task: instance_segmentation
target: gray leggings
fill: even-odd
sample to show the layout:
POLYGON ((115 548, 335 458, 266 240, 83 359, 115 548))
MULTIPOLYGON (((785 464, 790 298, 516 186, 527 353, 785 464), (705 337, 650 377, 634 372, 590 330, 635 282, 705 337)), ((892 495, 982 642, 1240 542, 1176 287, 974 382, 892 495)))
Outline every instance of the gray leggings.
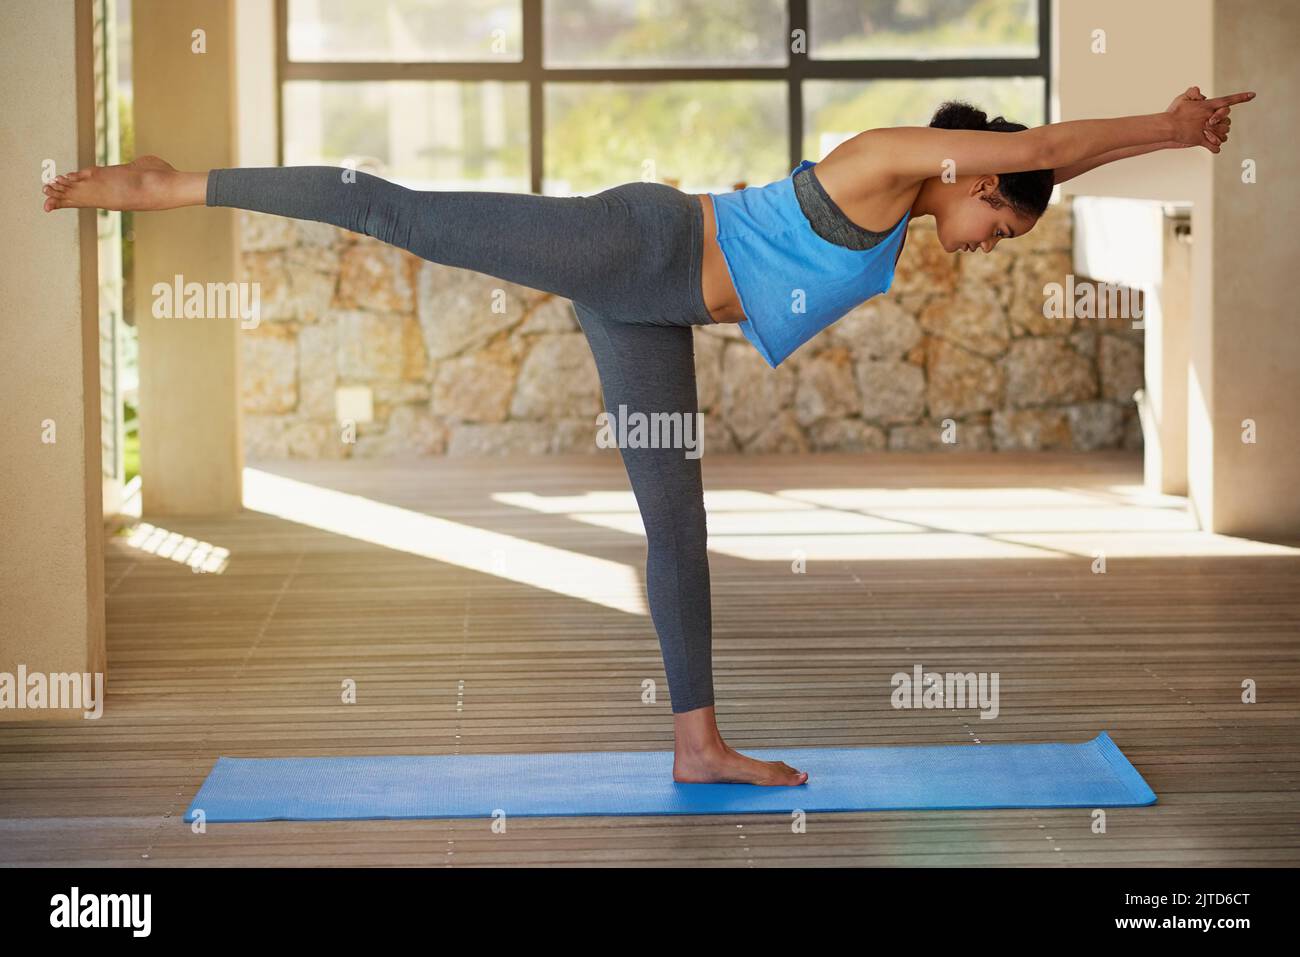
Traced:
MULTIPOLYGON (((607 413, 677 413, 694 417, 698 410, 692 326, 711 323, 702 294, 703 215, 696 199, 663 183, 627 183, 591 196, 551 197, 517 193, 462 191, 414 191, 364 173, 348 174, 335 167, 215 169, 208 176, 206 203, 328 223, 390 243, 436 263, 468 269, 570 299, 595 358, 607 413)), ((620 449, 647 535, 646 585, 651 616, 660 641, 674 714, 713 705, 710 584, 700 461, 678 448, 628 448, 620 449)))

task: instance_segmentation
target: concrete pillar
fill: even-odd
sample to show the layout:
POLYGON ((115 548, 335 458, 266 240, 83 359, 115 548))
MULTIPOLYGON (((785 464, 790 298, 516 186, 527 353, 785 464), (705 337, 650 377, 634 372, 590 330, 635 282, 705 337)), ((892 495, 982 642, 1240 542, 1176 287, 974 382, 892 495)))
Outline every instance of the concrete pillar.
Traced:
POLYGON ((1290 0, 1215 0, 1213 92, 1258 91, 1258 100, 1237 110, 1230 141, 1213 163, 1213 231, 1201 239, 1212 251, 1212 323, 1193 356, 1206 432, 1190 463, 1191 495, 1207 527, 1216 532, 1270 538, 1300 538, 1300 426, 1300 334, 1293 286, 1297 252, 1295 211, 1300 208, 1300 162, 1293 139, 1300 124, 1300 64, 1295 55, 1295 38, 1300 35, 1300 6, 1290 0), (1254 162, 1257 182, 1243 182, 1243 163, 1254 162), (1254 442, 1243 441, 1253 423, 1254 442))
POLYGON ((276 105, 279 95, 276 79, 276 42, 274 5, 263 0, 235 0, 236 46, 238 53, 238 68, 236 72, 237 105, 236 144, 236 166, 278 166, 278 132, 276 124, 276 105))
MULTIPOLYGON (((139 336, 141 469, 144 513, 152 516, 232 513, 240 509, 242 460, 238 398, 238 318, 156 318, 152 313, 155 283, 173 285, 178 274, 185 283, 232 282, 236 277, 236 219, 232 210, 195 208, 135 215, 135 303, 139 336)), ((181 170, 202 170, 235 165, 235 73, 233 0, 133 0, 132 12, 136 154, 157 154, 181 170)))
MULTIPOLYGON (((9 236, 0 263, 4 316, 0 323, 0 380, 4 384, 5 408, 0 420, 4 466, 0 471, 0 513, 3 517, 3 545, 0 549, 0 673, 16 677, 21 667, 30 673, 95 674, 105 671, 103 558, 95 212, 89 210, 43 212, 42 173, 48 163, 59 174, 94 161, 92 10, 88 0, 47 0, 0 4, 0 70, 4 78, 4 119, 0 145, 0 202, 9 236)), ((82 709, 6 710, 0 710, 0 721, 81 719, 82 709)))
POLYGON ((1078 276, 1141 291, 1143 307, 1140 326, 1134 317, 1133 328, 1141 328, 1145 349, 1144 387, 1135 395, 1144 441, 1144 478, 1147 489, 1160 494, 1186 495, 1187 489, 1187 387, 1191 319, 1190 300, 1190 209, 1185 205, 1116 197, 1080 196, 1073 199, 1073 272, 1078 276))
POLYGON ((1162 494, 1187 495, 1187 435, 1189 350, 1191 337, 1191 210, 1167 212, 1163 218, 1161 281, 1158 293, 1147 313, 1145 336, 1145 400, 1152 424, 1151 430, 1144 427, 1144 474, 1147 488, 1162 494))

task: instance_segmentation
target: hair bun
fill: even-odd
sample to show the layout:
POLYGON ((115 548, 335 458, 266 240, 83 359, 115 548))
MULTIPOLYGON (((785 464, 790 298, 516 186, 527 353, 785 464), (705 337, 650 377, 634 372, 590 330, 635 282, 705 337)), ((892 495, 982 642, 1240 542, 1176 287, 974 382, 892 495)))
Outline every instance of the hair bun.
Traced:
POLYGON ((936 110, 929 125, 936 128, 952 129, 986 130, 988 125, 987 114, 971 104, 959 101, 947 101, 936 110))
POLYGON ((988 131, 999 132, 1014 132, 1026 129, 1025 125, 1009 121, 1000 115, 989 121, 985 112, 968 103, 954 100, 945 102, 936 110, 928 126, 943 129, 988 131))

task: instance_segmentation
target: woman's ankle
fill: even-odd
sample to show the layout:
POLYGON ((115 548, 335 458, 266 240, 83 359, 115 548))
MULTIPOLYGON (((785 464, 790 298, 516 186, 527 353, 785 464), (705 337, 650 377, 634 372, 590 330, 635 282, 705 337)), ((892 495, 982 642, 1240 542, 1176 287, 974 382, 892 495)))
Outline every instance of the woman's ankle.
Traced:
POLYGON ((710 755, 724 753, 727 749, 716 724, 716 718, 713 706, 709 706, 685 712, 675 713, 674 720, 675 753, 686 755, 710 755))
POLYGON ((158 208, 167 209, 206 204, 206 195, 207 173, 187 172, 162 169, 147 169, 141 171, 142 182, 151 195, 157 196, 159 203, 158 208))

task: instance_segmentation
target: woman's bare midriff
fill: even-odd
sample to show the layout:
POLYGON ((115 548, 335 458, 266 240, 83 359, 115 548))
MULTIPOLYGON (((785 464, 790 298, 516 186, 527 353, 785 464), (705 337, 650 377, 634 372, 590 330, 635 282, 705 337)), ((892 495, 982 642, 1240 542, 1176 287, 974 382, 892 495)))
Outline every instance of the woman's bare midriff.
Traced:
POLYGON ((730 277, 722 251, 716 239, 717 230, 712 201, 707 194, 691 194, 700 202, 704 217, 704 246, 702 268, 702 288, 705 304, 714 323, 738 323, 745 319, 741 305, 730 277))

